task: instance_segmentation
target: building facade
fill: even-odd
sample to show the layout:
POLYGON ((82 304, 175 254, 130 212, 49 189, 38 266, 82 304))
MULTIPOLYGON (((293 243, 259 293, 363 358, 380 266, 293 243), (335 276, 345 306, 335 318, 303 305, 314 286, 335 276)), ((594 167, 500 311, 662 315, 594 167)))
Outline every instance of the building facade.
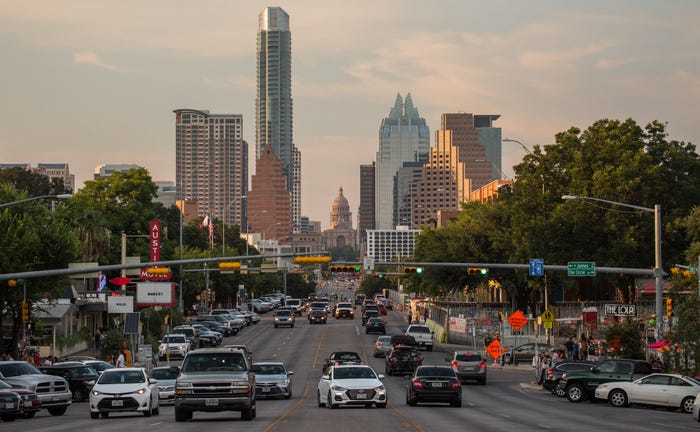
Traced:
POLYGON ((292 196, 290 204, 294 232, 300 231, 301 205, 301 154, 294 144, 293 137, 293 106, 291 86, 291 36, 289 15, 280 7, 268 7, 259 14, 257 38, 257 84, 255 125, 256 129, 256 158, 260 158, 266 148, 270 147, 281 163, 281 169, 286 181, 286 187, 292 196))
POLYGON ((48 176, 50 181, 57 179, 61 180, 65 188, 71 191, 75 191, 75 178, 74 174, 71 174, 68 163, 38 163, 38 172, 48 176))
POLYGON ((356 232, 352 226, 352 215, 348 200, 343 194, 343 188, 340 187, 338 196, 333 200, 330 216, 329 229, 323 232, 324 242, 326 249, 349 246, 356 249, 356 232))
POLYGON ((117 172, 123 173, 127 173, 130 169, 138 169, 142 167, 135 164, 103 164, 98 166, 94 170, 94 179, 96 180, 102 178, 108 177, 117 172))
POLYGON ((404 100, 399 93, 394 104, 386 118, 382 120, 379 132, 379 144, 376 156, 375 191, 375 229, 391 229, 398 223, 394 219, 394 177, 405 162, 418 162, 427 160, 430 144, 429 129, 424 118, 420 117, 419 113, 412 101, 409 93, 404 100))
POLYGON ((416 237, 420 234, 420 230, 411 229, 399 226, 394 230, 368 230, 367 256, 373 258, 375 262, 394 262, 403 258, 411 257, 414 255, 415 241, 416 237))
POLYGON ((213 114, 205 110, 179 109, 175 111, 176 163, 176 185, 178 189, 178 200, 196 202, 199 217, 209 216, 219 220, 228 225, 232 223, 243 227, 246 203, 244 198, 248 185, 248 151, 247 144, 242 137, 242 116, 237 114, 213 114))
POLYGON ((282 173, 282 164, 269 146, 256 162, 256 174, 251 177, 251 189, 247 194, 248 208, 248 233, 260 233, 263 243, 276 240, 280 243, 284 243, 290 240, 292 231, 291 222, 291 194, 288 190, 286 179, 282 173))

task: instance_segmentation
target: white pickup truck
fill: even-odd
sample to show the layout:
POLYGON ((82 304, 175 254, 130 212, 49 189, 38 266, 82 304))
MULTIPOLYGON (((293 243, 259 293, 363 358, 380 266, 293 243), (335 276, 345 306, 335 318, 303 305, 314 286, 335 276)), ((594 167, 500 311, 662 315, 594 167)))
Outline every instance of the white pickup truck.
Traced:
POLYGON ((413 336, 419 346, 425 347, 427 351, 433 351, 433 334, 429 327, 425 325, 417 324, 411 324, 405 332, 405 335, 413 336))

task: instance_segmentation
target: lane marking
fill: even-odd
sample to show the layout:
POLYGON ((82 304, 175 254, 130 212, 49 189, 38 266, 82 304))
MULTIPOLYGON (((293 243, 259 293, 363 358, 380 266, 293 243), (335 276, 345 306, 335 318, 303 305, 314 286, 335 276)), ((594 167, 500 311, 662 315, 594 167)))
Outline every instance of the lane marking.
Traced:
POLYGON ((324 326, 324 329, 318 343, 314 359, 312 366, 314 369, 317 367, 321 349, 325 340, 328 330, 328 326, 324 326))
POLYGON ((309 393, 309 392, 313 385, 308 383, 305 388, 304 392, 298 401, 289 409, 285 412, 279 417, 270 423, 263 431, 268 432, 272 430, 275 426, 288 423, 288 417, 299 409, 303 404, 309 393))
POLYGON ((392 410, 392 414, 397 415, 401 417, 405 420, 404 427, 410 426, 414 428, 420 432, 427 432, 427 430, 423 428, 420 424, 415 421, 406 414, 395 405, 389 401, 388 405, 392 410))

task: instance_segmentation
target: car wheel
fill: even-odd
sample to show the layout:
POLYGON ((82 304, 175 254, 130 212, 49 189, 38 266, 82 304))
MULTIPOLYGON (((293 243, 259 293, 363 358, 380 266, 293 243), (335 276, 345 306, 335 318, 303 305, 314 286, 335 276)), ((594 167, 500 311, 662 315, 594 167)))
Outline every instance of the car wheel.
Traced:
POLYGON ((428 345, 427 347, 426 345, 426 351, 433 351, 433 347, 432 345, 428 345))
POLYGON ((585 393, 583 387, 579 384, 572 384, 566 388, 566 396, 569 401, 576 403, 580 402, 585 399, 585 393))
POLYGON ((387 403, 378 403, 377 402, 376 407, 380 409, 385 409, 387 405, 387 403))
POLYGON ((484 378, 479 381, 481 385, 485 385, 486 383, 486 378, 484 378))
POLYGON ((30 419, 34 417, 36 413, 36 411, 31 411, 33 412, 24 412, 22 415, 23 418, 26 419, 30 419))
POLYGON ((335 409, 337 406, 332 402, 332 398, 330 390, 329 391, 327 395, 327 400, 326 407, 330 409, 335 409))
POLYGON ((695 401, 695 397, 687 397, 682 400, 680 407, 682 412, 687 413, 689 414, 693 412, 693 406, 695 401))
POLYGON ((177 422, 181 422, 186 421, 188 417, 187 412, 176 408, 175 411, 175 421, 177 422))
POLYGON ((406 400, 406 404, 412 407, 418 406, 417 405, 417 401, 409 396, 407 392, 406 400))
POLYGON ((159 407, 155 407, 153 410, 153 414, 154 416, 158 416, 160 414, 159 411, 159 407))
POLYGON ((626 393, 622 390, 617 389, 612 391, 609 395, 608 399, 611 405, 617 407, 624 407, 628 405, 628 397, 626 393))
POLYGON ((147 410, 143 412, 145 418, 146 417, 151 417, 153 413, 152 408, 152 407, 149 403, 149 406, 147 410))
POLYGON ((12 415, 2 415, 4 416, 0 416, 0 420, 1 418, 3 422, 13 422, 16 418, 16 416, 12 415))
POLYGON ((292 392, 290 388, 288 391, 288 393, 285 397, 286 400, 287 398, 287 400, 292 398, 292 392))
POLYGON ((241 420, 247 421, 251 421, 253 418, 252 408, 248 407, 249 408, 243 408, 241 411, 241 420))
POLYGON ((66 412, 67 408, 68 407, 65 406, 61 407, 54 407, 48 408, 49 413, 53 416, 58 416, 62 415, 66 412))
POLYGON ((98 419, 99 417, 99 412, 90 412, 90 415, 91 419, 98 419))

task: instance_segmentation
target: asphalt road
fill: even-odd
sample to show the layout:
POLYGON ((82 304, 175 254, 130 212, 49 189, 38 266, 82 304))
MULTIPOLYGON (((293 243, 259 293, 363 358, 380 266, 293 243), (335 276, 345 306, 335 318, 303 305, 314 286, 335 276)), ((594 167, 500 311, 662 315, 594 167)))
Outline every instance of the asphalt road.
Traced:
MULTIPOLYGON (((420 405, 412 408, 405 404, 405 387, 409 378, 392 376, 383 379, 389 393, 389 406, 385 409, 354 407, 331 410, 317 407, 316 390, 324 358, 332 351, 343 350, 357 351, 378 373, 384 373, 383 358, 372 358, 372 348, 377 336, 365 334, 359 320, 329 320, 327 325, 309 325, 303 314, 294 328, 273 328, 269 312, 260 324, 246 328, 237 336, 227 338, 226 343, 246 343, 253 352, 254 361, 281 360, 294 372, 293 398, 289 400, 259 400, 257 408, 257 418, 248 422, 241 420, 238 412, 196 413, 191 421, 175 424, 173 406, 161 406, 160 415, 148 418, 140 415, 113 414, 108 418, 91 420, 86 402, 73 404, 63 416, 53 417, 43 410, 32 419, 2 424, 2 432, 43 431, 47 432, 78 431, 120 432, 189 431, 208 432, 229 431, 233 428, 238 431, 276 431, 303 432, 327 430, 335 432, 348 431, 443 431, 466 430, 493 431, 522 431, 551 430, 588 432, 630 430, 637 432, 697 430, 699 426, 689 415, 674 411, 642 407, 614 408, 607 404, 573 404, 562 398, 558 398, 530 383, 533 373, 525 366, 493 366, 489 368, 487 385, 467 384, 463 386, 463 407, 454 409, 446 405, 420 405)), ((407 327, 404 314, 390 311, 387 317, 389 333, 399 333, 407 327)), ((424 352, 424 364, 445 364, 446 347, 438 344, 433 352, 424 352)))

